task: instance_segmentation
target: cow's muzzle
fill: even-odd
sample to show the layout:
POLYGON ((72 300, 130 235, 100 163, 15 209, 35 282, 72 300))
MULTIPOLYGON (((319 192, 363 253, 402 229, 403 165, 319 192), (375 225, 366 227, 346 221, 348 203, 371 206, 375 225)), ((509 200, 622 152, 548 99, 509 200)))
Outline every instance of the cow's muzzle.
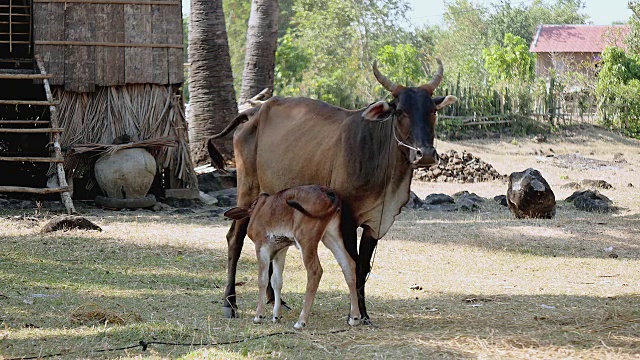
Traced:
POLYGON ((439 162, 439 157, 435 148, 430 146, 431 147, 422 147, 415 150, 410 150, 410 160, 412 164, 417 167, 425 167, 433 165, 439 162))

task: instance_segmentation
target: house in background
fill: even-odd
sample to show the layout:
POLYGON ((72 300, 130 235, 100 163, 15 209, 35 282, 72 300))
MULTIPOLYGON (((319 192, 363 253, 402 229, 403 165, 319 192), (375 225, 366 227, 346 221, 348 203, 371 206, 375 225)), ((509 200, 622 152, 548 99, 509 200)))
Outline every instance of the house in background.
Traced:
POLYGON ((537 54, 536 67, 536 77, 548 77, 552 68, 556 74, 562 74, 569 71, 575 71, 584 73, 588 75, 593 66, 585 66, 600 60, 601 53, 609 46, 615 46, 626 49, 625 40, 630 31, 630 27, 626 25, 599 26, 595 25, 539 25, 530 47, 530 51, 537 54))

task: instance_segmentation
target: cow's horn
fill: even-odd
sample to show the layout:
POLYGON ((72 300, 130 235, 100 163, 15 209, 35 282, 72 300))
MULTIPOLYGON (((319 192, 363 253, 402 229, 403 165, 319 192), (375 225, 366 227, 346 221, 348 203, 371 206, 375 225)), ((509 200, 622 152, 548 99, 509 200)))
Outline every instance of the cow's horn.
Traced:
POLYGON ((443 73, 444 71, 442 62, 439 58, 435 58, 438 64, 438 69, 436 73, 430 82, 423 86, 425 88, 432 93, 438 87, 441 82, 443 78, 443 73))
POLYGON ((374 75, 379 83, 387 90, 390 92, 394 92, 394 91, 397 87, 398 86, 391 81, 385 76, 380 73, 377 66, 377 60, 374 60, 373 64, 372 66, 374 75))

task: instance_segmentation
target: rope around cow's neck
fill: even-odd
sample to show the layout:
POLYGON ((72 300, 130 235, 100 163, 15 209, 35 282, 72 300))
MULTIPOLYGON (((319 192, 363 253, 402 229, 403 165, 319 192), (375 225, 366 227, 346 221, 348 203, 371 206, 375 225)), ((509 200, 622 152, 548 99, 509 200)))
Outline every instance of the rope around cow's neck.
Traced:
MULTIPOLYGON (((378 120, 374 120, 374 122, 385 122, 391 119, 393 124, 393 134, 394 138, 399 146, 403 146, 411 150, 418 152, 420 150, 419 149, 408 144, 399 139, 397 133, 397 116, 395 111, 390 114, 390 115, 383 119, 378 120)), ((411 163, 410 159, 408 157, 407 160, 411 163)))

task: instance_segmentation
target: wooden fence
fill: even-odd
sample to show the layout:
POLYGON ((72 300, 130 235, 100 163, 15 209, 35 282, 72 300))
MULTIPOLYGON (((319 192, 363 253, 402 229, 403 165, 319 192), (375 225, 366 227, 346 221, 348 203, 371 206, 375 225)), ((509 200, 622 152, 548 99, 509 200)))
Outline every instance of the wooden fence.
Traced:
POLYGON ((592 92, 588 90, 576 90, 570 91, 556 86, 552 79, 546 86, 542 84, 511 85, 501 88, 460 86, 460 84, 441 85, 437 91, 437 95, 454 95, 460 99, 456 103, 442 111, 439 115, 439 119, 448 125, 461 126, 507 124, 522 121, 536 121, 554 126, 584 123, 596 124, 609 113, 620 110, 620 105, 606 104, 598 106, 598 102, 592 92))

